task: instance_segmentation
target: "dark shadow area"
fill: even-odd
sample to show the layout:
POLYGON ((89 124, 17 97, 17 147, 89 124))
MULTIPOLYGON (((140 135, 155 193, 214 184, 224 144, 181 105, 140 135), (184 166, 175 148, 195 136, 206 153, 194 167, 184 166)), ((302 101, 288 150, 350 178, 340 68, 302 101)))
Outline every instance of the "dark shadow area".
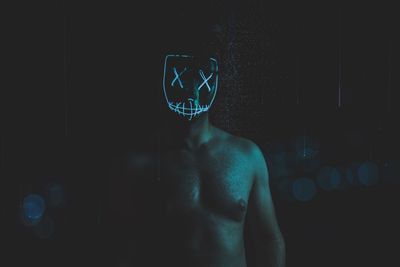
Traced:
MULTIPOLYGON (((270 170, 270 182, 278 218, 287 245, 287 266, 396 266, 400 264, 396 251, 400 233, 397 207, 400 200, 400 172, 398 116, 399 100, 397 27, 398 18, 393 6, 356 5, 336 3, 312 7, 301 4, 289 7, 250 1, 246 4, 216 4, 210 5, 165 2, 140 4, 119 2, 58 2, 44 1, 21 8, 8 21, 11 27, 6 31, 10 55, 5 61, 8 69, 6 77, 12 83, 2 92, 1 159, 1 230, 6 256, 0 260, 2 266, 110 266, 113 257, 129 246, 114 237, 132 231, 127 222, 136 222, 132 216, 123 226, 114 224, 108 198, 113 170, 123 170, 118 159, 128 157, 141 165, 146 160, 140 157, 144 152, 157 153, 158 141, 159 110, 164 100, 161 94, 164 55, 178 45, 173 39, 180 34, 195 39, 193 32, 216 21, 223 25, 221 84, 211 115, 212 123, 226 131, 251 139, 262 148, 270 170), (31 194, 42 196, 46 206, 41 222, 33 226, 23 218, 24 198, 31 194)), ((139 185, 142 202, 151 185, 139 185)), ((153 223, 141 222, 144 230, 157 232, 153 223)), ((146 210, 150 219, 157 220, 149 205, 146 210)), ((146 240, 145 234, 143 239, 151 249, 153 239, 146 240)))

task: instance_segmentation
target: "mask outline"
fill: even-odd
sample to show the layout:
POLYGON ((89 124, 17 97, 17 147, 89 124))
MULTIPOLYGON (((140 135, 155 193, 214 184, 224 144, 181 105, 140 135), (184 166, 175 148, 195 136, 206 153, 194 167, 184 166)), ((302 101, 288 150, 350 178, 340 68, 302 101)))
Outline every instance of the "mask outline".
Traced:
MULTIPOLYGON (((189 55, 169 54, 165 56, 164 64, 163 83, 163 87, 164 97, 170 110, 175 112, 188 118, 189 121, 194 117, 200 114, 200 113, 207 112, 213 103, 218 89, 218 61, 214 58, 210 57, 209 59, 214 62, 216 67, 215 72, 216 73, 215 78, 215 90, 209 104, 203 106, 196 104, 193 108, 192 101, 189 101, 190 107, 185 107, 185 102, 180 102, 174 103, 169 101, 166 90, 166 82, 167 66, 168 58, 172 57, 183 58, 193 58, 194 56, 189 55)), ((213 77, 213 72, 209 77, 205 79, 204 71, 199 70, 199 74, 203 81, 201 85, 196 89, 199 90, 206 84, 210 93, 211 89, 207 81, 213 77)), ((178 76, 175 66, 174 68, 174 73, 175 75, 174 80, 184 73, 182 72, 178 76)), ((180 83, 181 88, 183 88, 182 84, 180 83)))

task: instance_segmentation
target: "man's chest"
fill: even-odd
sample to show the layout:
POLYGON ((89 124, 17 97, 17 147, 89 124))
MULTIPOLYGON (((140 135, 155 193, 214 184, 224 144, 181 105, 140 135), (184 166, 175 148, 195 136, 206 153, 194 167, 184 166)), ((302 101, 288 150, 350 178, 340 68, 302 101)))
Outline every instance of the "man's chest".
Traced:
POLYGON ((201 210, 205 210, 232 218, 238 220, 242 220, 246 210, 252 182, 252 167, 250 162, 244 157, 238 153, 201 153, 197 154, 183 153, 171 153, 164 155, 161 159, 160 170, 161 182, 163 186, 165 195, 165 202, 169 211, 182 213, 201 210))

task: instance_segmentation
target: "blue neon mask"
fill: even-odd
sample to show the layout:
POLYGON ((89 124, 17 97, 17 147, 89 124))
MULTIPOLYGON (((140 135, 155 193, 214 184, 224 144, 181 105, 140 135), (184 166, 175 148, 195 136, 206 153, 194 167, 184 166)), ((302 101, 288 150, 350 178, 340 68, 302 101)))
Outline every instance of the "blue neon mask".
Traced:
POLYGON ((218 63, 216 59, 210 58, 200 60, 192 56, 184 55, 166 55, 164 66, 163 85, 164 95, 169 108, 176 113, 185 117, 189 120, 198 115, 209 110, 214 100, 218 85, 218 63))

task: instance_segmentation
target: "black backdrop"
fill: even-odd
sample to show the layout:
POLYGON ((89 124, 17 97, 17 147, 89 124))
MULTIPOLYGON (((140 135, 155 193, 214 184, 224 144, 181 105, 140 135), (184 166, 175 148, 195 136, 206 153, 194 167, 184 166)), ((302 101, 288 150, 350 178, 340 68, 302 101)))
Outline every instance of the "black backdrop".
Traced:
POLYGON ((399 96, 398 85, 397 17, 393 6, 340 3, 282 5, 256 2, 217 5, 210 9, 205 2, 183 3, 84 2, 39 1, 14 7, 12 15, 5 18, 6 68, 4 79, 10 83, 2 88, 1 168, 1 228, 5 250, 1 261, 11 260, 6 266, 74 266, 102 264, 100 252, 103 240, 102 209, 107 199, 108 167, 114 155, 128 151, 141 151, 156 146, 158 110, 161 101, 160 96, 163 58, 174 32, 188 33, 209 20, 216 20, 220 11, 228 23, 224 48, 227 56, 221 60, 226 70, 212 114, 213 123, 227 131, 252 139, 263 149, 270 169, 272 190, 278 217, 287 245, 287 266, 395 266, 400 263, 396 255, 399 236, 397 205, 399 198, 399 169, 397 116, 399 96), (325 166, 336 166, 345 181, 346 168, 355 168, 366 161, 375 163, 379 171, 379 181, 370 187, 354 182, 330 191, 318 188, 314 198, 306 202, 297 201, 287 194, 293 179, 305 176, 315 180, 319 169, 325 166), (21 221, 20 210, 23 198, 30 193, 45 194, 48 183, 60 183, 65 193, 65 203, 60 207, 49 207, 45 213, 54 223, 54 233, 42 239, 21 221), (318 166, 306 172, 296 154, 298 139, 315 144, 310 148, 318 166), (181 22, 181 18, 193 20, 181 22))

